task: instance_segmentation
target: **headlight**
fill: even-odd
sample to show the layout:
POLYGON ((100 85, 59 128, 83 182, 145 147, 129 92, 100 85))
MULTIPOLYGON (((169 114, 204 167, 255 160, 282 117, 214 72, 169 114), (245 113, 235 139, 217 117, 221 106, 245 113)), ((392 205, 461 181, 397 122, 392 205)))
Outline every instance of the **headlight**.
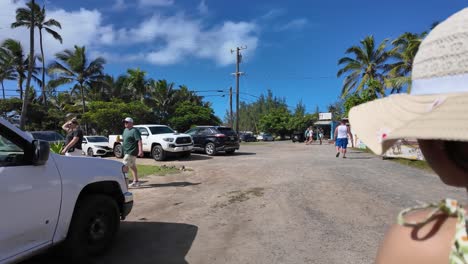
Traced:
POLYGON ((163 138, 164 141, 169 142, 173 142, 174 140, 174 138, 163 138))

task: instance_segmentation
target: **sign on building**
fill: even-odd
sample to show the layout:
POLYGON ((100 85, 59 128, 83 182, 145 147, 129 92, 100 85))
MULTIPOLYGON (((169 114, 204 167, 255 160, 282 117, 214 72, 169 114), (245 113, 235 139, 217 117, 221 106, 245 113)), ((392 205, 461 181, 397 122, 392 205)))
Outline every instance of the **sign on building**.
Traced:
POLYGON ((332 113, 328 112, 329 113, 319 113, 319 120, 331 120, 332 118, 332 113))

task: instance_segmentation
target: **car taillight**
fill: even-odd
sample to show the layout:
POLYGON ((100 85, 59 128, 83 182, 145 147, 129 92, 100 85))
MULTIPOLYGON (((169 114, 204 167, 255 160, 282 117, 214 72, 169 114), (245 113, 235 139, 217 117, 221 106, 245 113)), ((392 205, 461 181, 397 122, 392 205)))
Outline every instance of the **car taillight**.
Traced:
POLYGON ((226 137, 226 135, 224 134, 216 134, 213 136, 220 138, 226 137))

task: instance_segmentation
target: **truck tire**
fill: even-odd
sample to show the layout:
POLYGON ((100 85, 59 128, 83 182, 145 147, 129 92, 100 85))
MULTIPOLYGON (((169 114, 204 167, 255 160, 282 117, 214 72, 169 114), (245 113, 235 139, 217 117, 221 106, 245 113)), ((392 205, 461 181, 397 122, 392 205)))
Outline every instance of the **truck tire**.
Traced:
POLYGON ((98 195, 89 195, 79 200, 76 206, 66 239, 63 246, 67 257, 76 261, 85 260, 90 256, 97 255, 105 252, 111 245, 119 229, 120 221, 120 215, 118 206, 115 200, 106 195, 96 194, 98 195))
POLYGON ((122 145, 120 144, 116 144, 114 147, 113 152, 115 157, 118 158, 123 158, 123 152, 122 145))
POLYGON ((166 154, 161 145, 154 145, 151 151, 151 154, 153 158, 157 161, 161 161, 165 160, 166 156, 166 154))
POLYGON ((216 152, 216 147, 214 143, 213 143, 210 142, 205 145, 205 153, 210 156, 212 156, 216 155, 217 151, 216 152))

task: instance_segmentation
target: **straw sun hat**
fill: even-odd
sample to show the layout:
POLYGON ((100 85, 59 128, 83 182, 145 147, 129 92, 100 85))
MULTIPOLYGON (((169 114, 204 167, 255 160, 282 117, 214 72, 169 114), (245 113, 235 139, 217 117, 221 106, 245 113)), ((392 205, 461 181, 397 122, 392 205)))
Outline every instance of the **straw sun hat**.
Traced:
POLYGON ((468 141, 468 7, 450 17, 431 31, 421 44, 413 64, 411 94, 404 94, 394 95, 357 106, 351 109, 349 116, 352 129, 365 144, 377 154, 382 154, 400 138, 430 139, 456 141, 468 141))

